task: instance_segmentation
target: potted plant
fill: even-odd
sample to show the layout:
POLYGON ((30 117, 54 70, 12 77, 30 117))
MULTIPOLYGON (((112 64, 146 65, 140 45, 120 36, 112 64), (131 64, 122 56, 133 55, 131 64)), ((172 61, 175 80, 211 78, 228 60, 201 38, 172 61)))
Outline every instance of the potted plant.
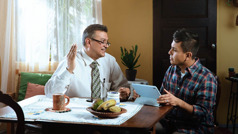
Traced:
POLYGON ((135 47, 133 46, 132 45, 132 49, 128 50, 125 48, 120 47, 121 49, 121 60, 123 61, 121 61, 123 65, 124 65, 129 69, 126 69, 126 76, 127 80, 132 81, 134 81, 136 77, 137 70, 135 68, 139 67, 141 65, 136 65, 140 56, 140 53, 137 57, 137 51, 138 47, 136 44, 135 47))
POLYGON ((231 2, 233 2, 233 5, 237 7, 238 7, 238 0, 227 0, 227 5, 231 6, 231 2))

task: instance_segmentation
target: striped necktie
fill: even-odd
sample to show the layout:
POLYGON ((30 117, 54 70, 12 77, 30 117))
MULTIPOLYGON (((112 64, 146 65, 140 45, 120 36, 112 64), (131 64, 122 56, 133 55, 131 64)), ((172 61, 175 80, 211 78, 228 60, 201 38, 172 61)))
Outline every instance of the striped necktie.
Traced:
POLYGON ((91 76, 92 76, 91 79, 91 93, 92 91, 91 97, 94 98, 100 98, 101 92, 101 87, 100 82, 101 84, 100 79, 100 73, 98 68, 98 64, 97 61, 93 61, 90 65, 91 69, 92 67, 91 76))

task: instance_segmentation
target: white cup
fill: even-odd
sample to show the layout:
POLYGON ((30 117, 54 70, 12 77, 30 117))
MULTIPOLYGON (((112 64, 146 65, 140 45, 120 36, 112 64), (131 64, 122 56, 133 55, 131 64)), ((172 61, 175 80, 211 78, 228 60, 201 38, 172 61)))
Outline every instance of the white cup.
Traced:
POLYGON ((118 105, 119 107, 120 103, 120 93, 115 91, 109 91, 111 92, 107 92, 107 100, 113 99, 116 100, 116 105, 118 105))

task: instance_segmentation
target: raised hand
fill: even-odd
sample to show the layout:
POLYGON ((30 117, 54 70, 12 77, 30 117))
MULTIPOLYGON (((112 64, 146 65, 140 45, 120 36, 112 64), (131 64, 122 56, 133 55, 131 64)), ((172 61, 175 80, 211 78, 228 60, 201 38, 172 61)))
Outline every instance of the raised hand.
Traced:
POLYGON ((68 64, 67 70, 71 73, 73 73, 74 70, 76 65, 75 62, 75 60, 77 52, 77 45, 75 44, 73 44, 67 56, 67 66, 68 64))

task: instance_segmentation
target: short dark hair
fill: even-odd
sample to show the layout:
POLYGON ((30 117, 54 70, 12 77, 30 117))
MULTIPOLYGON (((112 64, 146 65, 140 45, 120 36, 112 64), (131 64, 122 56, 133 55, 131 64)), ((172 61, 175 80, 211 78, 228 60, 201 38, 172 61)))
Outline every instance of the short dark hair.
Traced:
POLYGON ((97 24, 91 24, 93 25, 89 25, 84 31, 82 37, 82 42, 84 46, 86 44, 85 41, 86 38, 92 38, 94 35, 95 31, 101 31, 108 32, 108 30, 106 26, 105 25, 97 24))
POLYGON ((181 46, 183 50, 183 52, 192 52, 192 58, 194 59, 196 56, 199 49, 199 41, 198 34, 196 33, 194 33, 188 30, 189 29, 181 28, 183 29, 178 29, 173 35, 173 40, 177 43, 182 41, 181 46))

